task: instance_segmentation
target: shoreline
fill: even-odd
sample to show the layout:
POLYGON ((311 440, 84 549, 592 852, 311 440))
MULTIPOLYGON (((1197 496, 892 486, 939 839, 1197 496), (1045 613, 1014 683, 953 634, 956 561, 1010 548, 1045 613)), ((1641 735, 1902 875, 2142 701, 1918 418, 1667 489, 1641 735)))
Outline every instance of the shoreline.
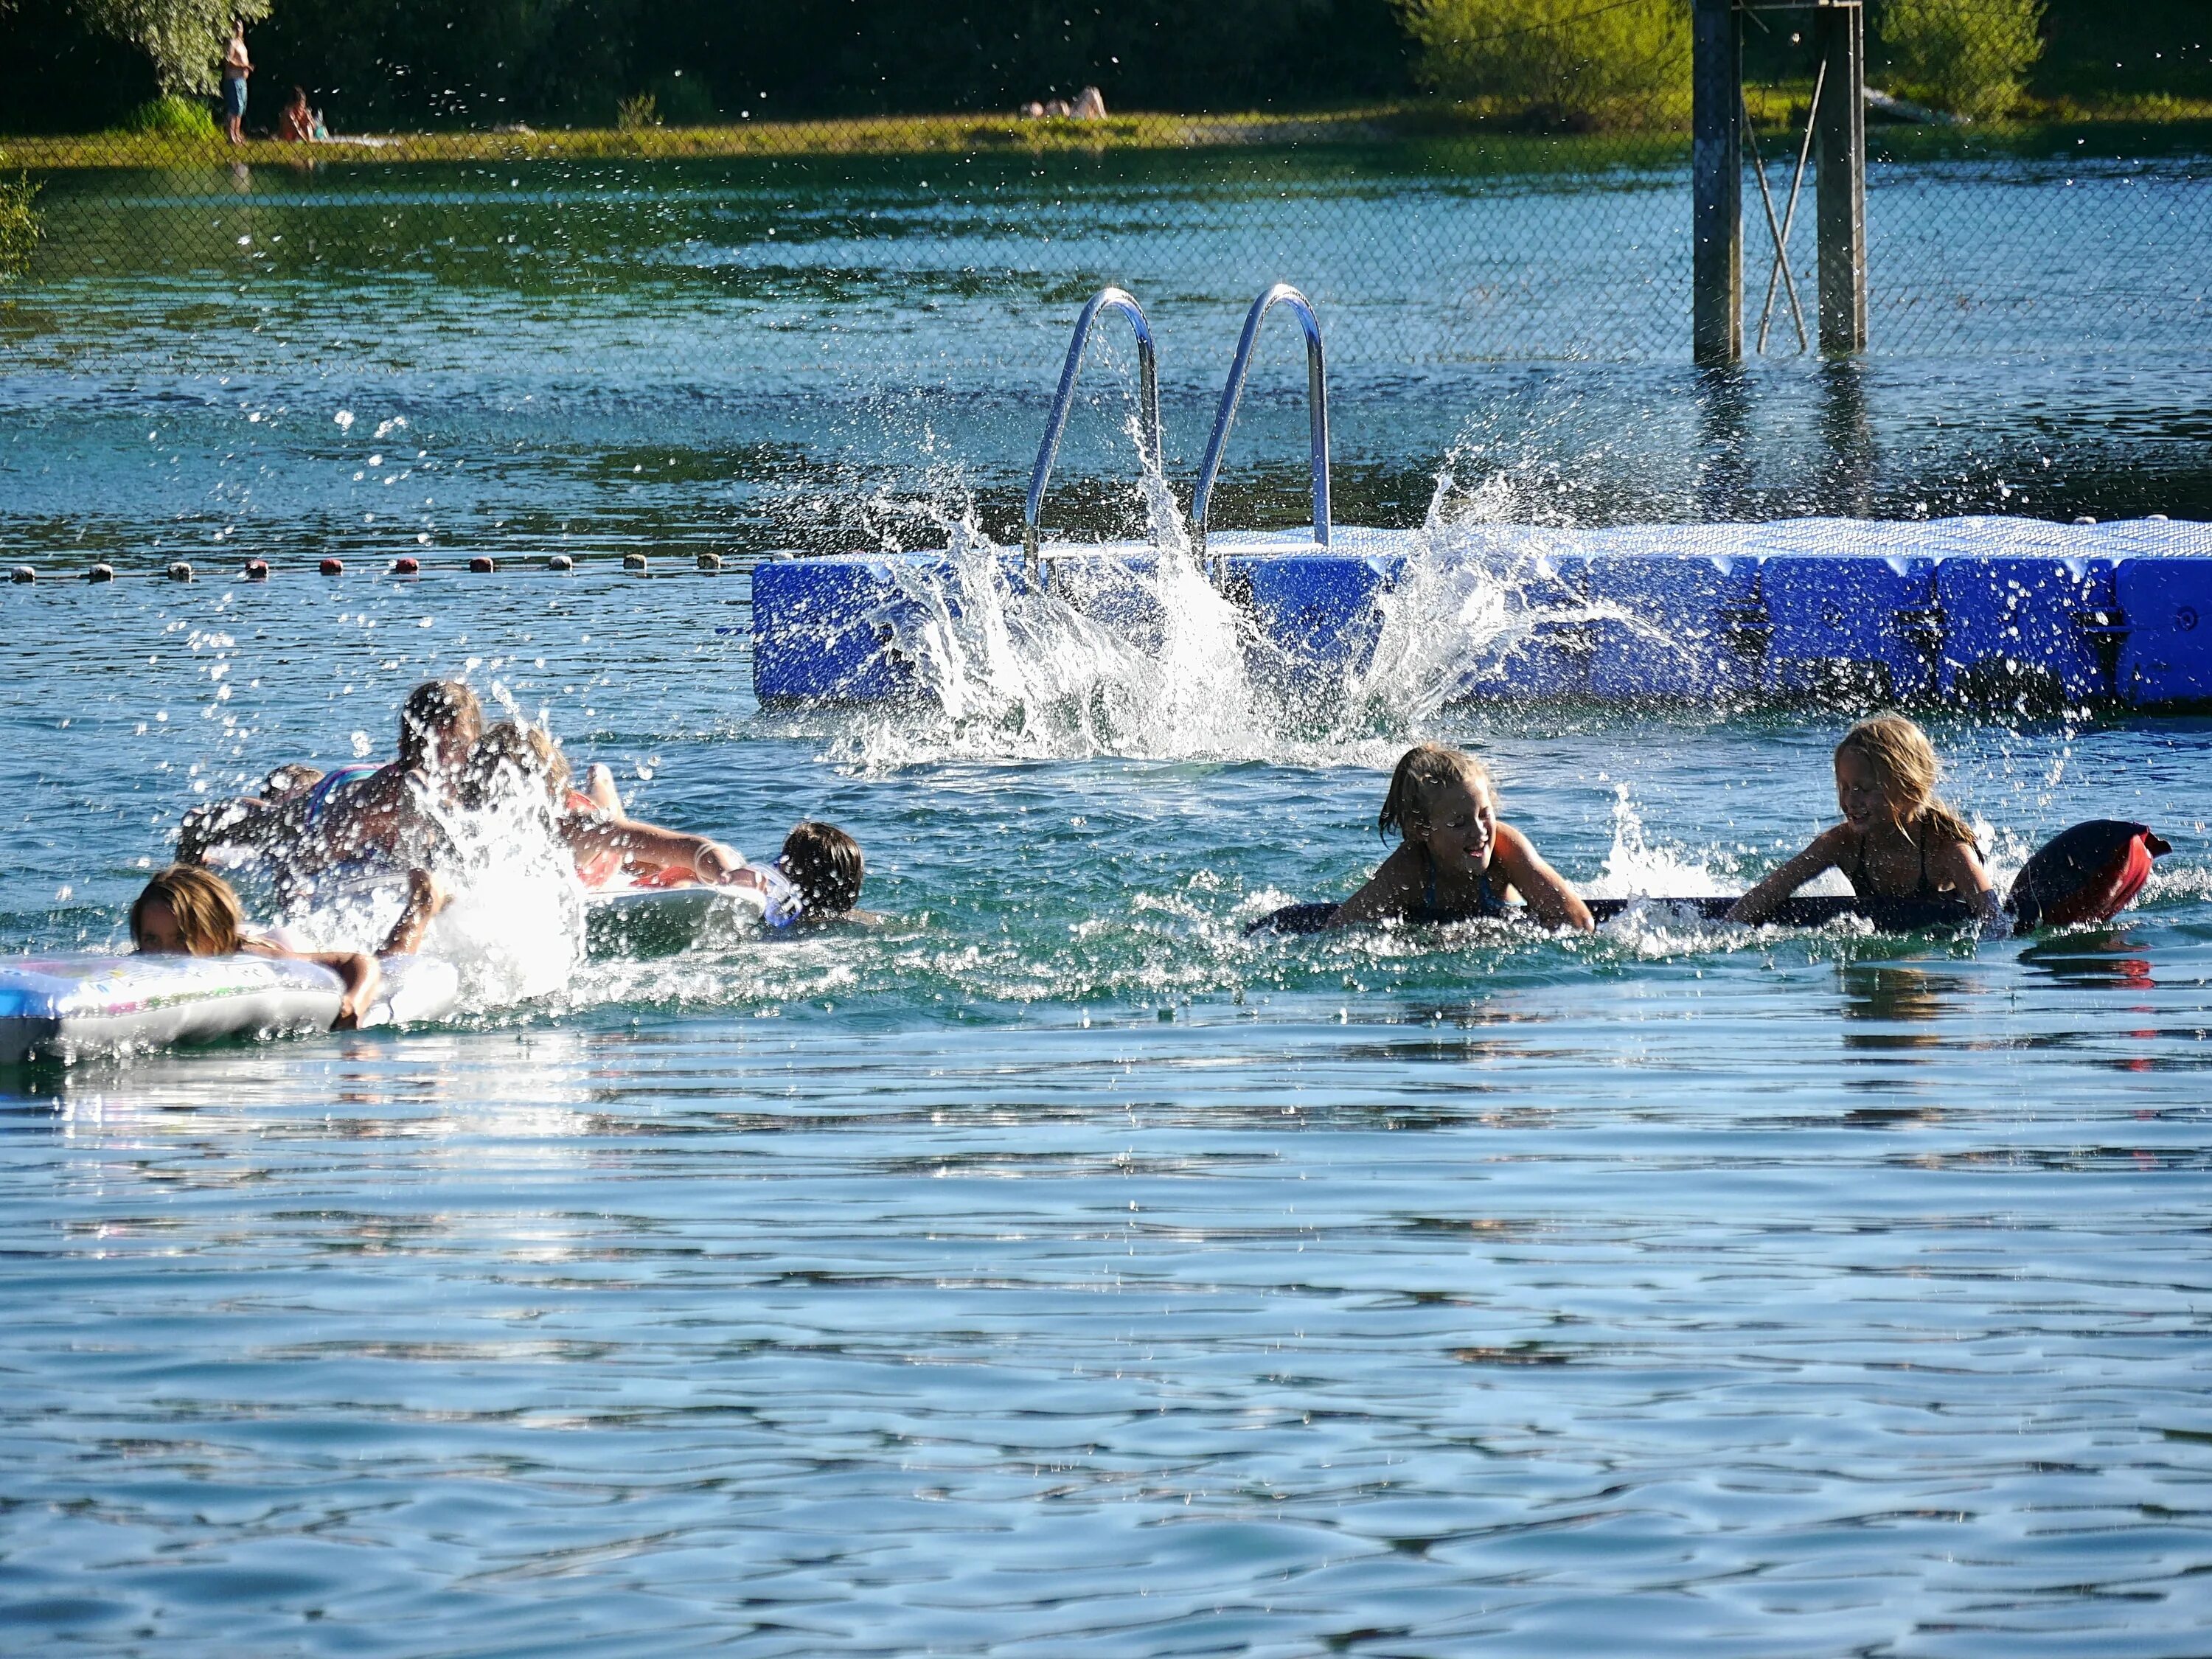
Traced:
MULTIPOLYGON (((303 161, 397 165, 480 161, 811 158, 838 155, 928 158, 951 155, 1088 155, 1110 151, 1194 151, 1315 146, 1362 146, 1445 140, 1532 143, 1687 144, 1686 121, 1572 123, 1547 126, 1521 106, 1407 101, 1328 111, 1216 114, 1136 113, 1085 120, 996 115, 919 115, 638 129, 580 128, 353 135, 308 143, 258 137, 233 147, 219 138, 124 132, 0 137, 0 167, 43 172, 156 168, 246 163, 296 165, 303 161)), ((2089 106, 2063 100, 2040 103, 2014 120, 1975 125, 1869 124, 1869 145, 1877 150, 2005 143, 2053 129, 2183 133, 2199 127, 2212 143, 2212 100, 2153 96, 2089 106)), ((1784 131, 1810 88, 1747 88, 1754 123, 1761 131, 1784 131)))

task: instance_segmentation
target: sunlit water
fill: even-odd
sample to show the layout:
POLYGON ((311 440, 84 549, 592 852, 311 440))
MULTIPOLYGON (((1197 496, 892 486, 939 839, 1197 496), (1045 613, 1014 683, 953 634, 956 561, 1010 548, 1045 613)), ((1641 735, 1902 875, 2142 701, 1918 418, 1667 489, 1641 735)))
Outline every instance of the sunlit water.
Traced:
MULTIPOLYGON (((1012 596, 945 635, 945 708, 899 718, 762 715, 750 702, 744 574, 614 575, 613 550, 725 545, 715 491, 782 486, 775 457, 641 447, 607 405, 500 486, 544 524, 574 514, 584 572, 384 577, 384 556, 550 545, 465 516, 393 536, 352 522, 410 459, 491 470, 489 430, 305 374, 283 391, 313 447, 185 447, 155 494, 112 436, 146 414, 127 362, 87 325, 9 435, 0 523, 46 565, 78 517, 147 570, 193 536, 205 580, 0 588, 0 736, 16 787, 0 917, 5 947, 105 946, 182 811, 278 762, 388 750, 398 701, 420 677, 459 672, 615 769, 636 810, 767 853, 805 815, 853 829, 889 929, 584 965, 544 994, 487 981, 440 1028, 218 1048, 14 1078, 0 1103, 0 1612, 11 1651, 998 1653, 2192 1653, 2212 1613, 2205 1237, 2212 917, 2206 722, 1936 723, 1954 800, 1986 829, 2001 873, 2053 830, 2095 814, 2148 820, 2178 848, 2123 926, 2000 944, 1621 925, 1589 941, 1482 928, 1279 941, 1243 933, 1273 904, 1346 893, 1382 852, 1372 823, 1395 754, 1423 735, 1477 745, 1498 772, 1506 815, 1589 890, 1687 892, 1739 886, 1828 820, 1827 755, 1844 714, 1480 714, 1445 706, 1437 665, 1499 625, 1492 593, 1420 586, 1448 628, 1397 615, 1358 695, 1286 709, 1244 665, 1235 613, 1170 564, 1149 652, 1012 596), (677 454, 706 480, 662 477, 633 519, 605 504, 677 454), (280 555, 267 586, 229 580, 242 543, 280 555), (354 568, 324 580, 299 561, 336 545, 354 568), (252 508, 206 521, 244 468, 252 508)), ((1537 510, 1600 426, 1477 411, 1446 377, 1402 407, 1376 394, 1340 413, 1381 434, 1402 513, 1449 537, 1537 510), (1462 427, 1496 420, 1531 464, 1488 479, 1462 427)), ((855 483, 868 523, 941 539, 1022 460, 1012 437, 855 483)), ((2169 437, 1990 419, 2072 489, 2127 453, 2156 487, 2169 437)), ((1924 384, 1890 404, 1881 476, 1933 493, 1957 468, 1924 384)), ((780 404, 799 448, 861 429, 827 391, 780 404)), ((1143 521, 1145 503, 1119 483, 1091 485, 1094 517, 1143 521)), ((1663 374, 1626 404, 1696 428, 1663 374)), ((1765 394, 1801 419, 1823 393, 1808 380, 1765 394)), ((2107 371, 2110 406, 2164 395, 2107 371)), ((494 401, 486 344, 460 400, 494 401)))

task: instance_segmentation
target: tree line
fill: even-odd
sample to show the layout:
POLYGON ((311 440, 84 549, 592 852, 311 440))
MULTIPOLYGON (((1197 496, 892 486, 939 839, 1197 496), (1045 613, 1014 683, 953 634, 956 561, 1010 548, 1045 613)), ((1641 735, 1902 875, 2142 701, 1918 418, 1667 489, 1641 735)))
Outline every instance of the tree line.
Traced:
MULTIPOLYGON (((1213 111, 1319 107, 1425 94, 1526 106, 1540 118, 1607 120, 1640 109, 1674 119, 1687 96, 1687 0, 0 0, 0 125, 16 131, 92 131, 115 125, 159 94, 208 94, 232 18, 251 24, 255 116, 262 125, 295 83, 350 130, 613 124, 618 106, 649 96, 659 119, 675 124, 865 113, 1004 112, 1097 85, 1111 109, 1213 111)), ((2031 82, 2078 82, 2212 97, 2212 31, 2203 0, 1874 0, 1875 70, 1967 113, 1995 114, 2031 82)), ((1751 40, 1754 72, 1787 73, 1791 14, 1765 14, 1751 40)))

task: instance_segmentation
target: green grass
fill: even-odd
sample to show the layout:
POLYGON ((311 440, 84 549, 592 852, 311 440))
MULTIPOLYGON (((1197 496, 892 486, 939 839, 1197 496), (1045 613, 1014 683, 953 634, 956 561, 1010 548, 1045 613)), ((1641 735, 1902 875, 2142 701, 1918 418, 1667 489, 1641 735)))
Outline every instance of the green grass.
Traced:
MULTIPOLYGON (((377 163, 852 155, 898 156, 975 153, 1038 154, 1401 143, 1409 139, 1544 137, 1544 112, 1504 99, 1461 101, 1417 100, 1328 111, 1206 115, 1131 114, 1093 121, 989 116, 907 116, 794 122, 514 132, 446 132, 390 135, 371 143, 292 143, 258 138, 234 149, 217 138, 138 131, 0 140, 0 165, 16 169, 155 168, 242 161, 257 164, 377 163)), ((2111 94, 2094 100, 2029 99, 2021 106, 2014 124, 2106 122, 2147 125, 2212 121, 2212 100, 2111 94)), ((1593 133, 1650 142, 1681 137, 1686 131, 1678 120, 1652 119, 1632 105, 1602 112, 1593 133)), ((1763 128, 1781 125, 1809 93, 1809 86, 1747 88, 1753 117, 1763 128)))

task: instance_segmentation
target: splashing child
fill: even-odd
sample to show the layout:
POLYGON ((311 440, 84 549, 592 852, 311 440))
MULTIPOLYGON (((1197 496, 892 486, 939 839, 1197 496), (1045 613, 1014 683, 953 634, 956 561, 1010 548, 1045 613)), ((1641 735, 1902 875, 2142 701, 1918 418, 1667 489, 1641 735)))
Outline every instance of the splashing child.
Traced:
POLYGON ((1368 882, 1330 915, 1328 926, 1336 927, 1390 921, 1443 922, 1510 916, 1507 895, 1518 893, 1528 913, 1548 927, 1591 931, 1594 924, 1587 907, 1521 832, 1498 818, 1493 782, 1480 760, 1444 744, 1424 744, 1407 751, 1398 763, 1376 823, 1380 834, 1397 830, 1403 839, 1368 882))
POLYGON ((1832 759, 1838 803, 1844 821, 1820 834, 1810 845, 1752 888, 1729 912, 1729 920, 1758 923, 1771 915, 1782 900, 1829 868, 1840 870, 1860 897, 1964 900, 1980 921, 1984 938, 2004 938, 2011 927, 1978 858, 1975 834, 1961 816, 1936 796, 1940 765, 1929 740, 1915 723, 1898 714, 1884 714, 1855 725, 1837 746, 1832 759))

